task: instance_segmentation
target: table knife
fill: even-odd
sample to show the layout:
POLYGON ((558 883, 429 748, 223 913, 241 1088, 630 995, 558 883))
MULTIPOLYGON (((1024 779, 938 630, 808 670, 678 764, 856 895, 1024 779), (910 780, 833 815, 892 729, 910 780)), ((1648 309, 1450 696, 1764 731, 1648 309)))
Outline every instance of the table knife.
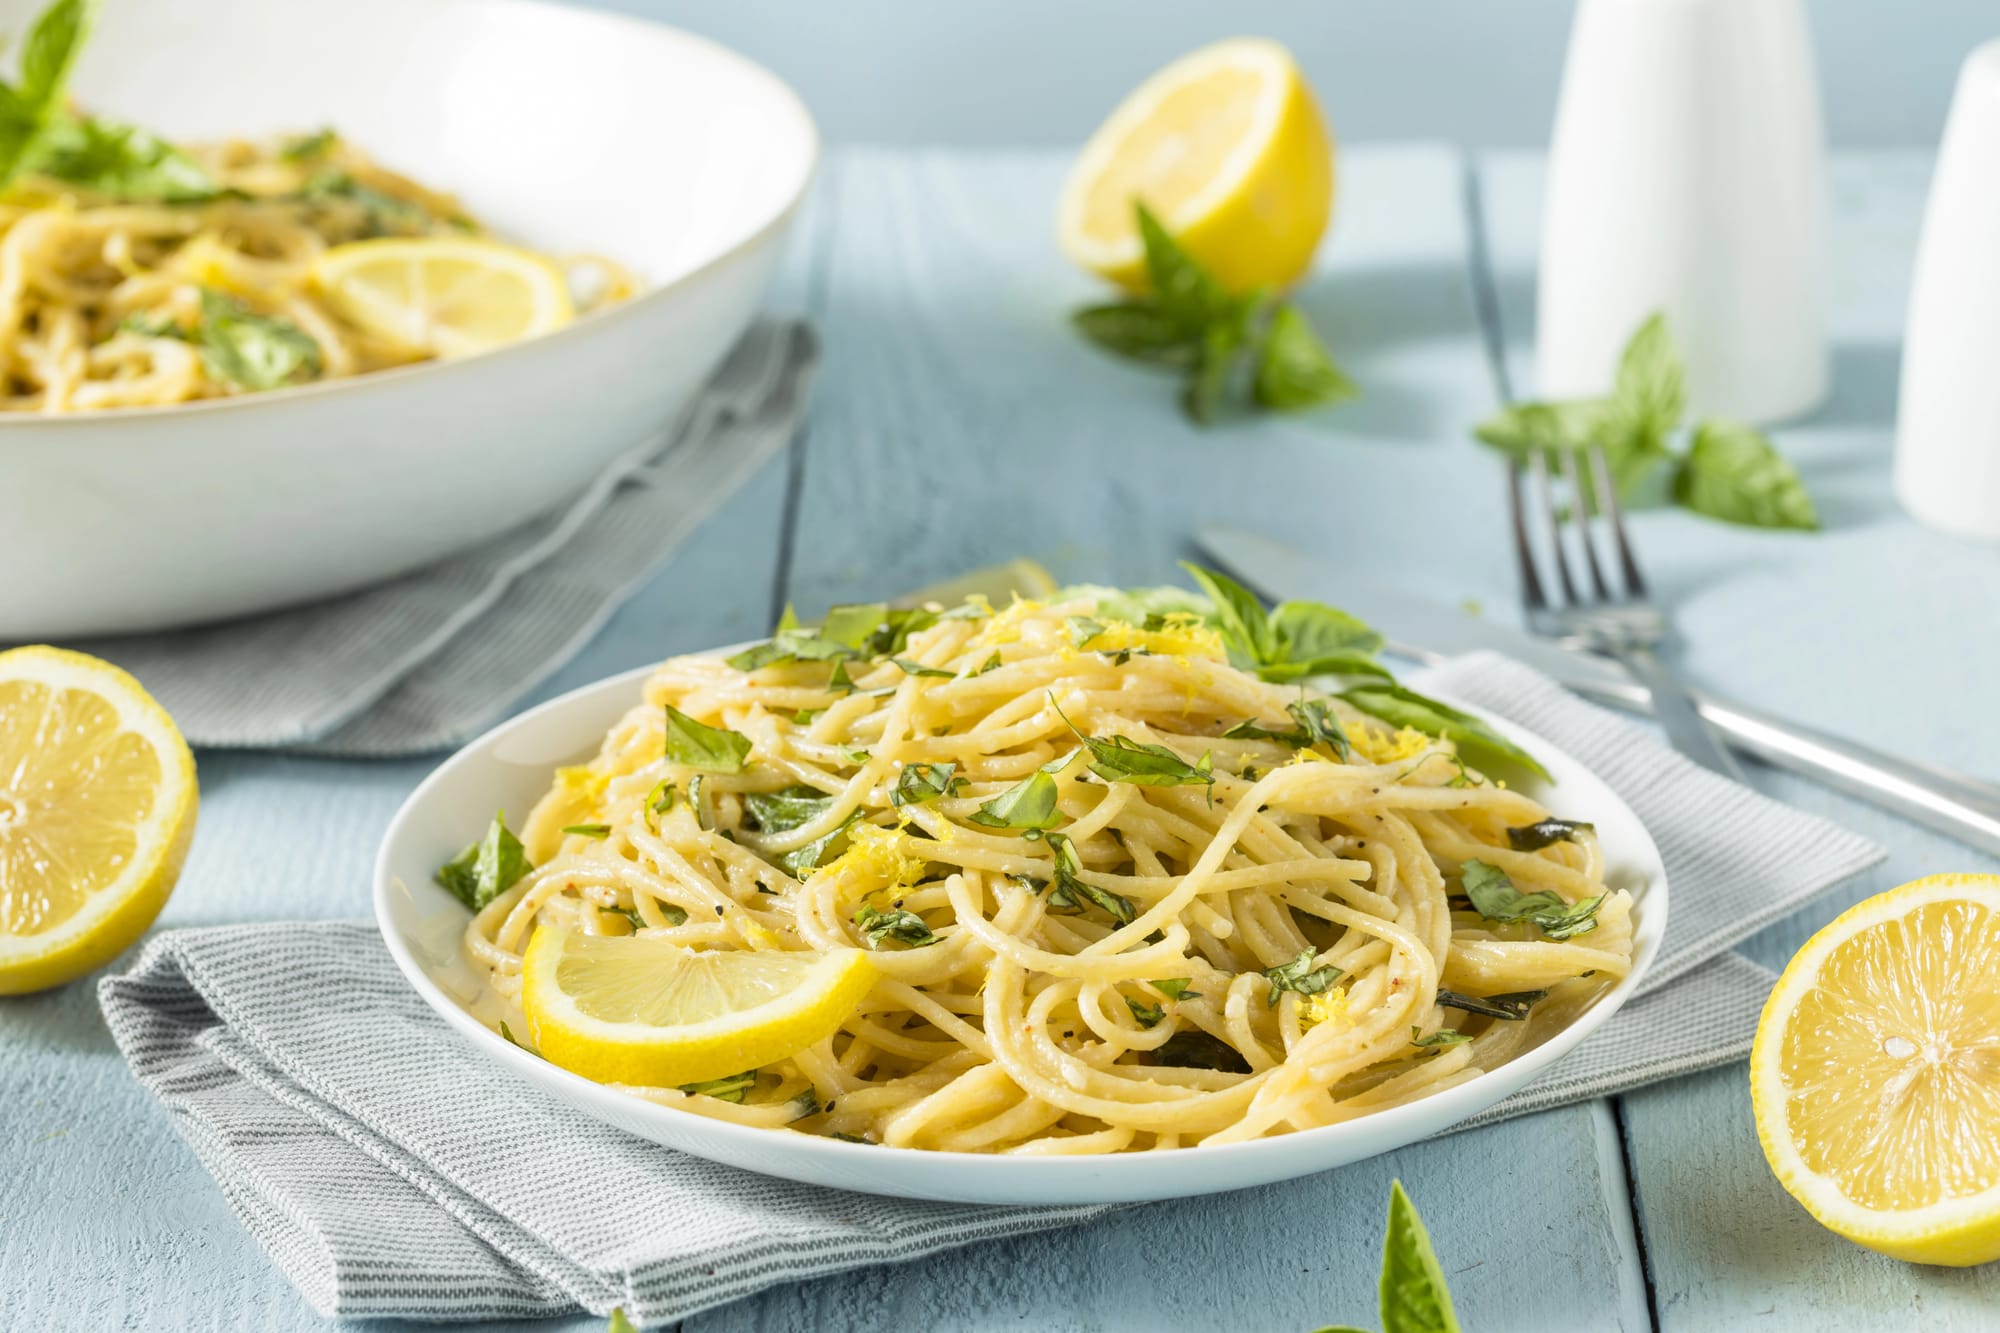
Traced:
MULTIPOLYGON (((1196 545, 1230 574, 1273 600, 1300 596, 1338 606, 1372 625, 1387 638, 1387 652, 1429 664, 1470 651, 1493 650, 1533 667, 1581 695, 1641 712, 1649 710, 1649 694, 1611 659, 1568 649, 1509 626, 1486 621, 1261 535, 1213 525, 1198 531, 1196 545)), ((1927 826, 1990 855, 2000 855, 2000 786, 1839 738, 1745 705, 1696 691, 1699 712, 1735 749, 1927 826)))

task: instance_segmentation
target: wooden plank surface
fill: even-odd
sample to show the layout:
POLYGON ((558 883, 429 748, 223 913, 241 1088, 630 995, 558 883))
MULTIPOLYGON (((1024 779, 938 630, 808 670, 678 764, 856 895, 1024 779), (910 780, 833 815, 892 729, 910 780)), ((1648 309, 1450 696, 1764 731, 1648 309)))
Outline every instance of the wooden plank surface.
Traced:
MULTIPOLYGON (((1638 516, 1636 536, 1650 579, 1669 591, 1693 679, 1831 731, 1972 772, 1992 775, 2000 726, 1991 683, 2000 677, 2000 551, 1957 542, 1920 529, 1897 510, 1890 486, 1895 381, 1909 274, 1929 171, 1929 155, 1877 154, 1838 157, 1832 173, 1835 393, 1816 415, 1773 432, 1817 496, 1828 530, 1808 537, 1749 533, 1669 511, 1638 516)), ((1662 1329, 1871 1330, 1919 1326, 1930 1331, 2000 1327, 2000 1266, 1957 1271, 1907 1265, 1864 1251, 1824 1231, 1775 1184, 1755 1140, 1742 1066, 1644 1089, 1624 1099, 1635 1191, 1662 1329)), ((1811 933, 1855 900, 1924 873, 2000 869, 1992 859, 1792 777, 1754 768, 1751 779, 1767 793, 1871 836, 1890 849, 1889 861, 1750 941, 1743 952, 1778 969, 1811 933)), ((1493 261, 1510 375, 1520 393, 1532 393, 1533 281, 1543 173, 1539 156, 1497 155, 1481 162, 1481 208, 1493 261)))
MULTIPOLYGON (((1339 229, 1302 301, 1369 396, 1351 409, 1200 430, 1179 418, 1170 381, 1101 359, 1065 328, 1064 311, 1096 292, 1057 256, 1048 229, 1063 155, 853 152, 842 157, 822 315, 829 363, 807 448, 790 591, 803 614, 837 601, 879 597, 1019 554, 1036 556, 1065 580, 1167 582, 1197 523, 1228 518, 1395 562, 1400 577, 1448 584, 1500 541, 1495 513, 1462 504, 1493 488, 1461 429, 1493 404, 1470 290, 1461 160, 1450 150, 1369 148, 1346 156, 1339 229)), ((1578 1106, 1406 1149, 1389 1157, 1272 1188, 1134 1209, 1074 1231, 975 1246, 919 1262, 782 1288, 686 1322, 688 1333, 878 1329, 1311 1329, 1335 1320, 1371 1325, 1387 1180, 1400 1175, 1432 1225, 1468 1326, 1485 1330, 1648 1327, 1616 1133, 1604 1107, 1578 1106)))

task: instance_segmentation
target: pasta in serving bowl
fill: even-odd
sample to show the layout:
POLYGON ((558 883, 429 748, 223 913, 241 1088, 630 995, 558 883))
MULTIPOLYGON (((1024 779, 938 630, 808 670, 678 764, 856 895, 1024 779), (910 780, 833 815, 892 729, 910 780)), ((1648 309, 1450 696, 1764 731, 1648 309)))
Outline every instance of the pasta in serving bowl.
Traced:
POLYGON ((683 657, 530 713, 445 766, 397 816, 378 867, 378 912, 404 970, 446 1018, 565 1098, 655 1141, 778 1175, 883 1192, 1001 1202, 1157 1197, 1246 1185, 1334 1165, 1437 1131, 1511 1093, 1585 1035, 1628 995, 1665 925, 1665 879, 1642 827, 1600 782, 1538 740, 1431 700, 1480 731, 1462 743, 1386 722, 1348 701, 1241 670, 1205 624, 1119 622, 1090 596, 990 612, 971 606, 831 661, 796 636, 733 657, 683 657), (832 1030, 777 1058, 677 1085, 601 1075, 557 1008, 529 993, 551 940, 570 942, 552 975, 580 990, 593 954, 658 979, 661 958, 864 956, 870 981, 832 1030), (521 829, 514 878, 471 887, 474 916, 422 880, 474 828, 436 829, 449 810, 479 824, 540 797, 521 829), (1529 752, 1559 781, 1559 808, 1596 826, 1555 818, 1543 779, 1490 777, 1460 754, 1489 740, 1529 752), (742 765, 717 772, 688 743, 716 733, 744 737, 742 765), (524 772, 517 761, 560 758, 560 771, 524 772))
MULTIPOLYGON (((218 0, 106 0, 60 96, 34 101, 47 121, 0 203, 0 562, 30 572, 0 592, 0 641, 145 631, 224 619, 360 588, 486 539, 573 498, 620 455, 661 436, 748 325, 817 163, 817 131, 794 93, 768 72, 707 41, 640 19, 525 0, 304 0, 273 6, 218 0), (521 336, 445 343, 384 310, 427 313, 454 299, 454 256, 476 255, 490 277, 497 317, 521 336), (391 290, 409 247, 422 246, 438 300, 400 303, 391 290)), ((19 53, 49 0, 0 0, 0 26, 19 53)), ((11 57, 2 73, 16 102, 34 91, 11 57)))

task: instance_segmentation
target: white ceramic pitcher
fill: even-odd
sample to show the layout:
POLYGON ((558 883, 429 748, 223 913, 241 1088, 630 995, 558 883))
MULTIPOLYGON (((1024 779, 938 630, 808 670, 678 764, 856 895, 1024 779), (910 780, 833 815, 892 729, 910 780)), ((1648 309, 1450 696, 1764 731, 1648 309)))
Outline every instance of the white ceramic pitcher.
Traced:
POLYGON ((1829 376, 1825 305, 1825 153, 1815 72, 1802 0, 1580 0, 1573 26, 1551 148, 1541 252, 1536 391, 1543 397, 1580 397, 1607 391, 1624 341, 1652 311, 1663 310, 1686 359, 1692 411, 1763 422, 1806 413, 1825 397, 1829 376))

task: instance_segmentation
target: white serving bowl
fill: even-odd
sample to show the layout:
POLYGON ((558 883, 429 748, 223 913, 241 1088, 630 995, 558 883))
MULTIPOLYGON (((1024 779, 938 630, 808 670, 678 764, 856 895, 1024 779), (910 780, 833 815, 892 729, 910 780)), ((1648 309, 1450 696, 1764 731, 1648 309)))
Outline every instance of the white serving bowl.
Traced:
POLYGON ((639 1100, 570 1073, 506 1041, 466 1009, 480 982, 458 947, 470 913, 430 878, 502 809, 520 819, 548 788, 554 767, 583 761, 598 750, 604 733, 640 699, 647 668, 576 690, 497 727, 442 764, 403 804, 384 837, 375 867, 374 901, 378 924, 400 969, 427 1003, 480 1050, 543 1091, 597 1119, 654 1142, 717 1162, 815 1185, 912 1198, 999 1204, 1120 1202, 1185 1196, 1253 1186, 1339 1166, 1432 1136, 1498 1103, 1538 1078, 1604 1022, 1631 996, 1661 947, 1667 918, 1667 881, 1660 854, 1637 816, 1600 778, 1555 746, 1506 720, 1479 714, 1546 764, 1556 783, 1529 782, 1522 788, 1560 813, 1594 821, 1606 859, 1608 882, 1635 893, 1635 967, 1568 1027, 1506 1065, 1420 1100, 1334 1125, 1234 1145, 1091 1157, 1023 1157, 888 1148, 730 1123, 639 1100))
MULTIPOLYGON (((647 284, 640 296, 549 335, 464 359, 193 405, 57 417, 0 415, 0 641, 136 631, 221 619, 339 593, 409 570, 495 534, 570 497, 615 456, 665 427, 742 331, 764 292, 817 160, 817 131, 798 97, 772 74, 712 43, 656 23, 522 0, 109 0, 71 88, 84 107, 186 141, 334 127, 381 162, 458 196, 499 234, 552 253, 591 251, 622 261, 647 284)), ((0 30, 18 36, 46 0, 0 0, 0 30)))

